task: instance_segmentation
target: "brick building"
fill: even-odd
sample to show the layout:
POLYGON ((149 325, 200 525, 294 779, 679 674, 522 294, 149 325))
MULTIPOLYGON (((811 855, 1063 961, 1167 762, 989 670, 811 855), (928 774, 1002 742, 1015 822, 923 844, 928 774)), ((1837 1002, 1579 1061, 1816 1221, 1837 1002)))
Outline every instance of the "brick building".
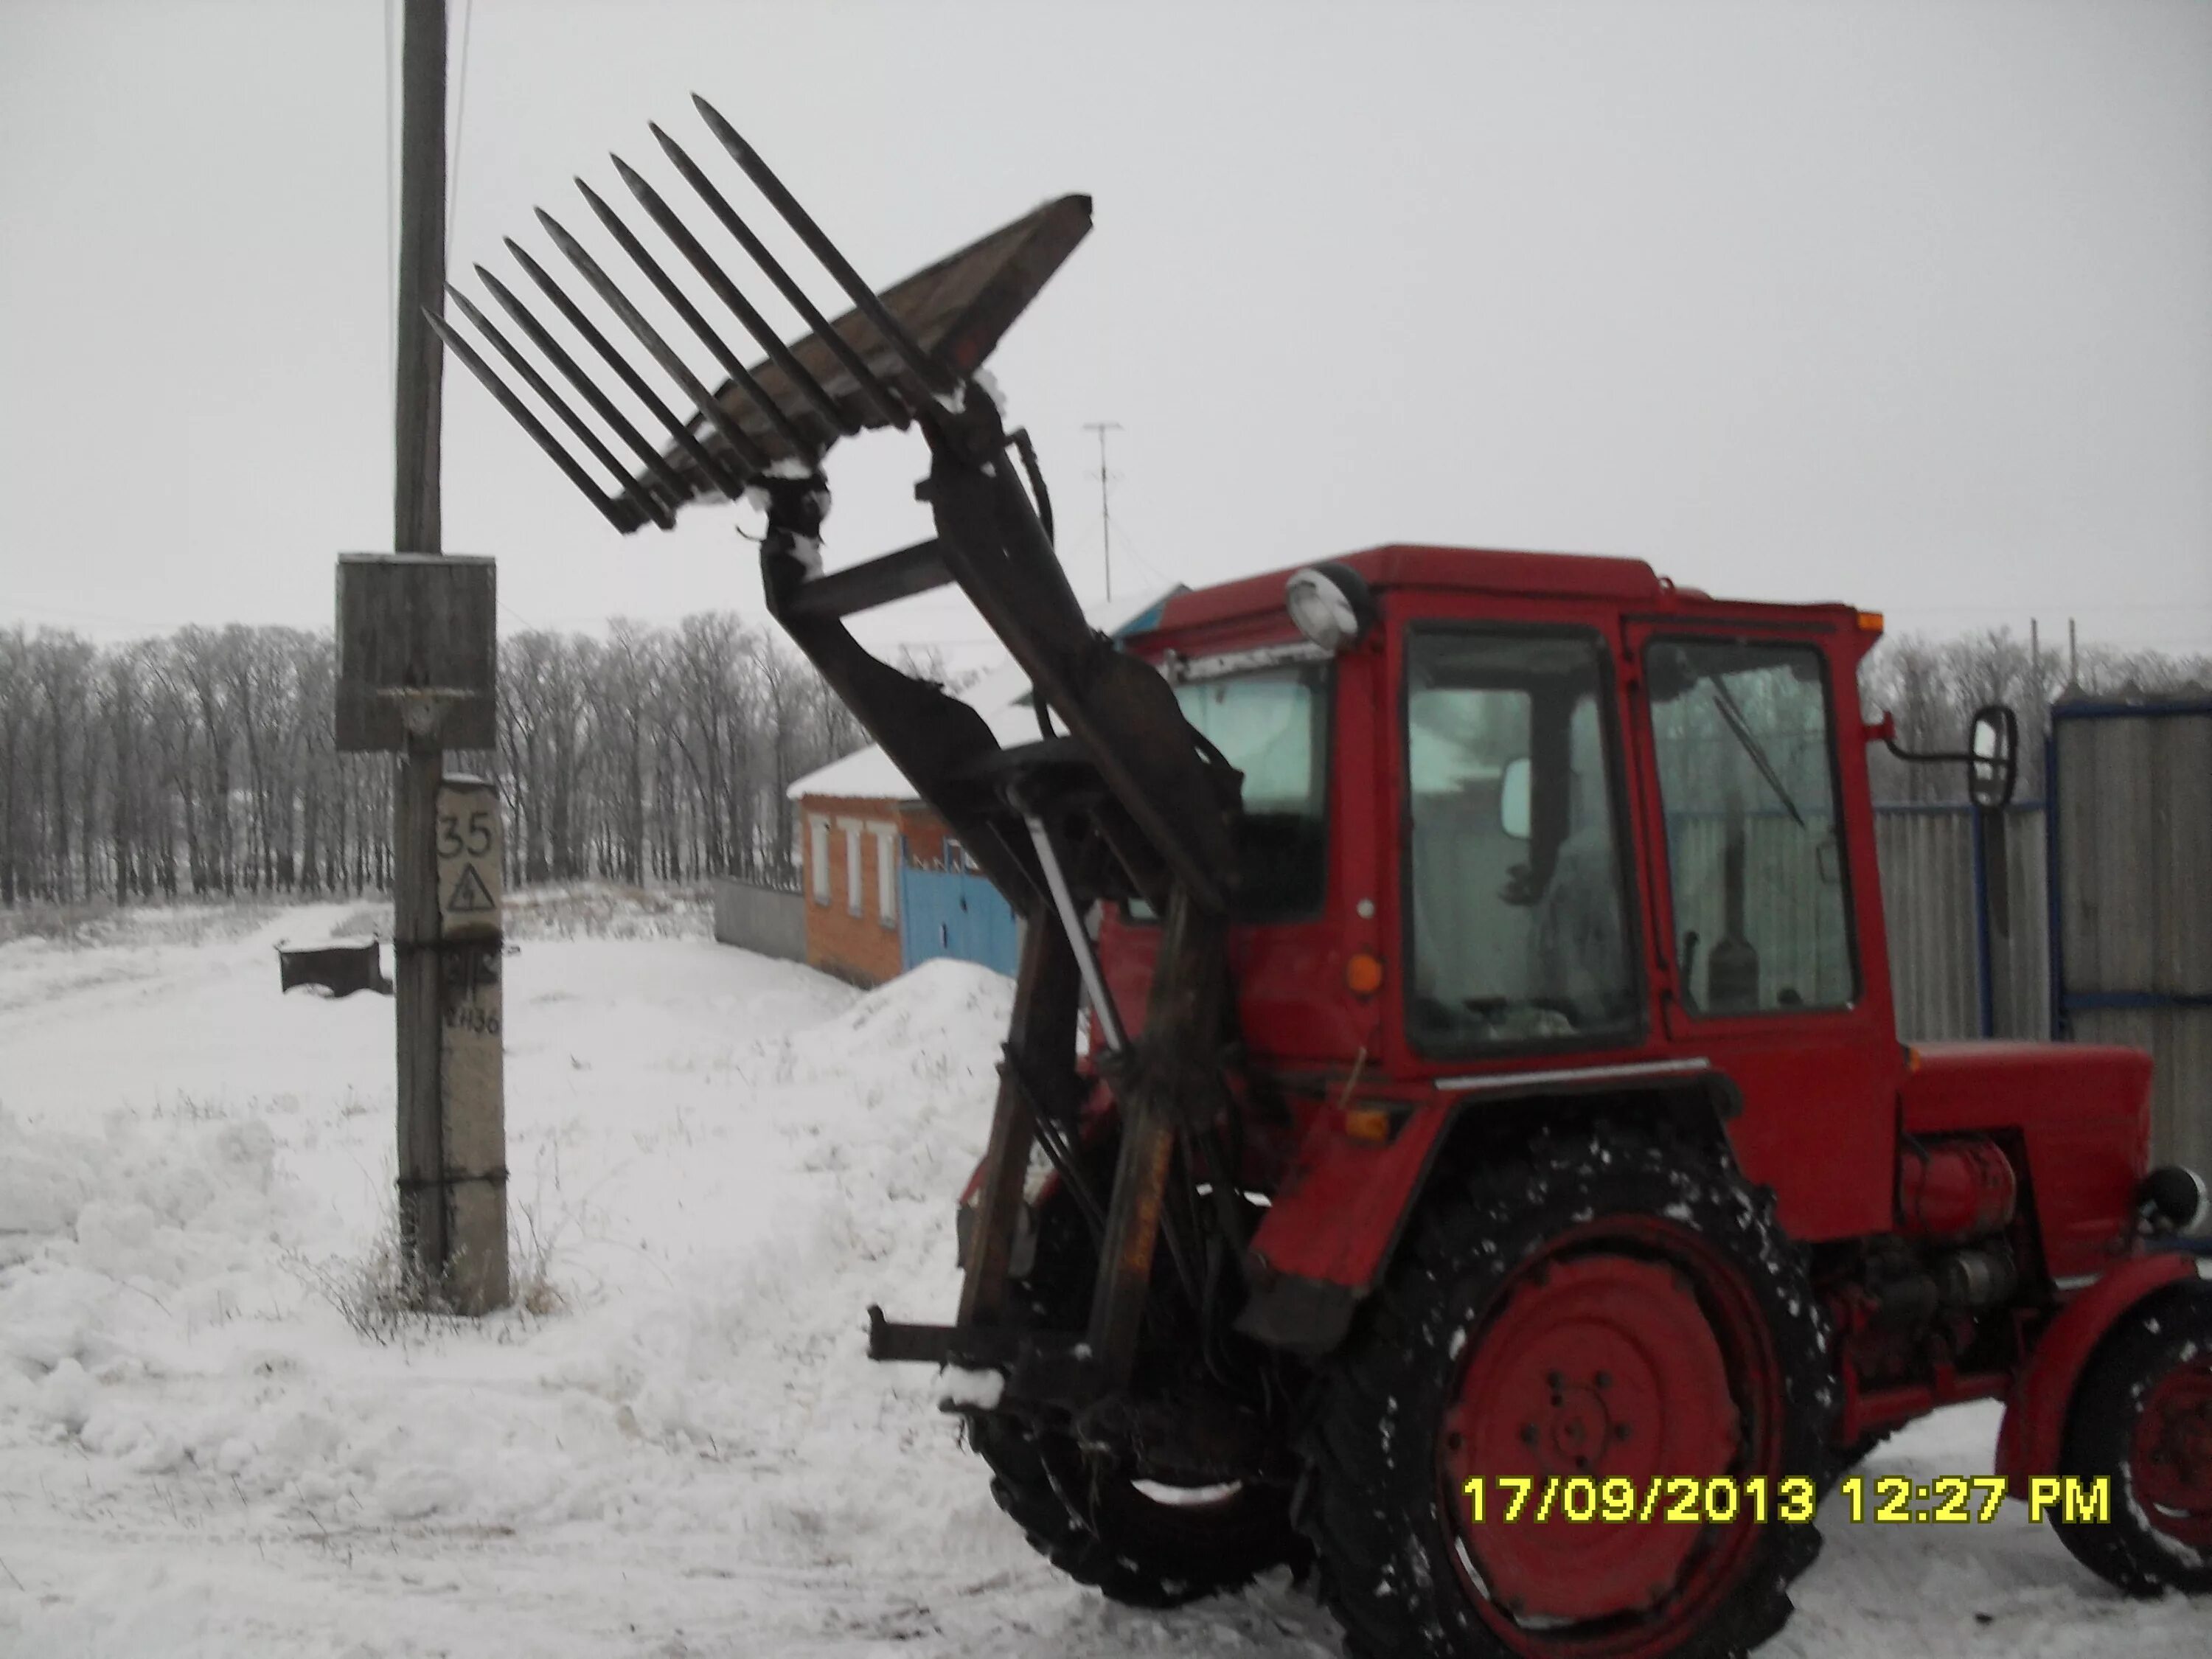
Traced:
MULTIPOLYGON (((912 962, 938 954, 968 955, 955 942, 908 939, 903 909, 917 875, 965 875, 967 862, 934 811, 921 800, 881 749, 872 746, 799 780, 788 792, 798 805, 808 964, 862 985, 875 985, 895 976, 912 962)), ((1018 741, 1023 728, 1034 734, 1034 715, 1027 706, 987 712, 1004 741, 1018 741)), ((980 877, 969 877, 981 899, 989 890, 980 877)), ((1016 679, 1012 689, 1025 695, 1027 683, 1016 679)), ((979 690, 1000 690, 988 681, 979 690)))
POLYGON ((898 928, 899 805, 890 800, 823 794, 803 798, 805 893, 807 902, 807 958, 809 964, 865 984, 880 983, 901 972, 902 955, 898 928))

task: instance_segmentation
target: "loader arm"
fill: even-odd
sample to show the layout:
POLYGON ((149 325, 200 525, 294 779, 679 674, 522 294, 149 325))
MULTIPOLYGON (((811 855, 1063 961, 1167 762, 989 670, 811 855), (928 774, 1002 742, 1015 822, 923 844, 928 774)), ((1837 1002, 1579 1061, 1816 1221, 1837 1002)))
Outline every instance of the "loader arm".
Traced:
POLYGON ((872 1354, 1002 1368, 1013 1391, 1073 1406, 1123 1388, 1134 1358, 1160 1237, 1184 1260, 1166 1200, 1178 1149, 1201 1158, 1205 1125, 1229 1105, 1218 1076, 1228 992, 1225 941, 1239 779, 1189 727, 1167 682, 1090 627, 1054 553, 1033 455, 976 373, 1001 336, 1090 228, 1088 198, 1060 198, 878 295, 866 283, 748 143, 712 106, 696 100, 709 135, 852 304, 830 321, 691 155, 657 125, 653 136, 699 205, 810 331, 787 344, 669 199, 617 156, 618 175, 676 256, 665 261, 601 195, 578 180, 585 202, 658 301, 650 313, 562 223, 541 210, 544 230, 619 328, 595 323, 568 289, 513 240, 507 246, 569 329, 664 432, 648 439, 538 316, 480 265, 483 284, 553 372, 550 374, 458 293, 460 310, 586 453, 577 455, 457 328, 431 317, 446 343, 610 521, 626 534, 702 500, 753 501, 767 515, 759 557, 769 611, 1029 924, 957 1324, 892 1326, 872 1309, 872 1354), (1079 1093, 1074 1042, 1081 997, 1088 996, 1123 1117, 1119 1166, 1103 1210, 1098 1273, 1085 1331, 1018 1333, 1002 1323, 1017 1218, 1032 1147, 1042 1148, 1069 1180, 1079 1093), (847 626, 851 616, 946 584, 958 586, 1030 678, 1040 714, 1037 741, 1006 747, 974 708, 870 653, 847 626), (839 438, 885 424, 919 428, 931 456, 920 495, 935 520, 932 540, 826 574, 818 546, 831 498, 822 464, 839 438), (1085 919, 1093 902, 1139 897, 1164 916, 1165 937, 1139 1036, 1130 1036, 1101 973, 1085 919), (687 267, 766 356, 745 365, 671 269, 687 267), (610 332, 627 332, 692 409, 679 416, 610 332), (691 338, 681 349, 653 317, 669 313, 691 338), (555 389, 557 376, 580 395, 596 425, 555 389), (702 349, 715 365, 714 388, 692 360, 702 349))

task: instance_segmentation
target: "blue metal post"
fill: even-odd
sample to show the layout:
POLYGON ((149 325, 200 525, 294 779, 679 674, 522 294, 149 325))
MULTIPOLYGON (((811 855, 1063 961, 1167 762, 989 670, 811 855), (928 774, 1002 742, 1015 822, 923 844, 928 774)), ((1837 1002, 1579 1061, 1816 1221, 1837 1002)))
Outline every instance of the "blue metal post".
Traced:
POLYGON ((1970 820, 1972 882, 1974 894, 1978 984, 1978 1011, 1979 1035, 1985 1039, 1995 1036, 1994 983, 1987 852, 1990 808, 1972 807, 1970 820))

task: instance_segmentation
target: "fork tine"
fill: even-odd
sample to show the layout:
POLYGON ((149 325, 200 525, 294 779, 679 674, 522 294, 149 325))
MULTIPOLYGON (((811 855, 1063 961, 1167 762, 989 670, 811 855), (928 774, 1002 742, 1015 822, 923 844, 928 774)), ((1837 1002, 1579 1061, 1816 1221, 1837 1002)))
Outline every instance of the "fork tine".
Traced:
POLYGON ((766 275, 854 380, 861 395, 884 420, 903 427, 908 418, 902 405, 854 348, 840 334, 689 155, 656 123, 651 129, 674 166, 727 231, 766 275))
POLYGON ((755 185, 852 299, 855 307, 871 321, 927 392, 951 397, 960 386, 957 377, 930 356, 878 298, 755 150, 705 99, 695 94, 694 102, 711 131, 755 185))
POLYGON ((744 477, 714 457, 666 404, 567 294, 529 254, 510 238, 505 240, 511 252, 569 322, 620 376, 625 385, 668 430, 709 481, 733 500, 743 495, 744 477))
POLYGON ((601 222, 690 329, 702 341, 737 386, 801 458, 812 461, 820 447, 811 437, 794 423, 757 381, 626 224, 599 195, 578 179, 579 187, 601 222))
POLYGON ((848 436, 855 434, 860 428, 840 410, 825 390, 787 347, 767 320, 750 303, 651 185, 617 155, 613 160, 626 185, 659 226, 756 341, 836 433, 848 436))
POLYGON ((645 437, 589 377, 574 358, 497 277, 480 264, 475 267, 477 276, 495 298, 523 330, 526 336, 550 358, 599 416, 636 453, 665 487, 671 501, 680 505, 692 492, 684 479, 668 465, 659 448, 645 437))
POLYGON ((431 308, 422 307, 422 313, 447 349, 461 360, 525 430, 619 532, 625 534, 635 528, 642 514, 635 503, 625 496, 609 496, 591 477, 587 471, 557 441, 536 416, 460 335, 431 308))
POLYGON ((453 302, 547 406, 552 409, 592 455, 611 472, 625 481, 625 493, 635 496, 645 513, 664 529, 672 527, 673 514, 645 487, 631 480, 629 471, 578 413, 562 398, 532 364, 462 292, 448 284, 447 293, 453 302))
POLYGON ((756 474, 767 471, 769 459, 723 410, 713 394, 638 310, 579 241, 546 210, 538 208, 536 215, 553 240, 587 283, 692 401, 698 410, 729 445, 739 465, 756 474))

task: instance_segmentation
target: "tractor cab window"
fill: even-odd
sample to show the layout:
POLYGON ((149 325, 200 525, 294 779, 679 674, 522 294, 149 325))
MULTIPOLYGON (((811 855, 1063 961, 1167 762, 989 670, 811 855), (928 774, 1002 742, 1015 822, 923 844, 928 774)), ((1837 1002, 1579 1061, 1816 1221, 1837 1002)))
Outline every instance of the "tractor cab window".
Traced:
POLYGON ((1619 830, 1607 657, 1596 635, 1486 633, 1419 629, 1408 635, 1406 763, 1411 803, 1407 889, 1410 921, 1408 1036, 1422 1053, 1448 1054, 1521 1045, 1615 1040, 1632 1035, 1640 1020, 1619 830))
POLYGON ((1327 664, 1309 663, 1220 678, 1185 683, 1176 687, 1176 700, 1190 725, 1243 775, 1242 814, 1237 831, 1240 882, 1233 909, 1241 921, 1282 921, 1312 915, 1322 908, 1326 889, 1327 664))
POLYGON ((1843 1007, 1856 994, 1842 854, 1835 805, 1833 738, 1824 655, 1809 646, 1752 641, 1656 641, 1646 651, 1655 750, 1666 824, 1678 971, 1686 1006, 1695 1014, 1731 1015, 1843 1007))

